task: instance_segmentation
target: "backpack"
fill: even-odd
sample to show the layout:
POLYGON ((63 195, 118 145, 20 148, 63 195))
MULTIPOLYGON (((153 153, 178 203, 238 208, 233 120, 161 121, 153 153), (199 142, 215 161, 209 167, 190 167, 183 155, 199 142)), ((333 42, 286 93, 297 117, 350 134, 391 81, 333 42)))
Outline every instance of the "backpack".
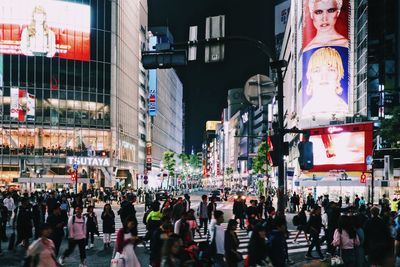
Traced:
POLYGON ((299 215, 295 215, 292 220, 293 225, 295 226, 299 226, 300 224, 300 220, 299 215))
POLYGON ((149 209, 144 213, 142 221, 144 225, 147 225, 147 221, 146 221, 148 216, 152 210, 150 209, 149 209))

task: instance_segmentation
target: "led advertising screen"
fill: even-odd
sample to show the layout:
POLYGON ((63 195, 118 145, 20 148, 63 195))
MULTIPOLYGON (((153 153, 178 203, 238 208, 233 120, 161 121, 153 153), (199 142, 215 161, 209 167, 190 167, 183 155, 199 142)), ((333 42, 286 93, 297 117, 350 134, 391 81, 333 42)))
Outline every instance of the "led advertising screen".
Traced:
POLYGON ((26 122, 24 121, 33 122, 35 119, 35 95, 29 94, 26 90, 14 87, 12 87, 10 91, 10 115, 11 119, 20 122, 26 122))
POLYGON ((348 113, 349 107, 349 74, 348 64, 349 42, 349 9, 350 5, 348 0, 303 0, 303 42, 302 46, 303 52, 302 101, 303 105, 302 113, 303 117, 330 117, 334 114, 339 116, 348 113))
POLYGON ((309 141, 313 143, 314 167, 311 171, 328 171, 335 170, 358 171, 362 171, 366 170, 366 157, 372 154, 372 135, 373 127, 372 123, 367 123, 363 124, 351 124, 310 129, 310 137, 309 141))
POLYGON ((58 57, 68 59, 86 61, 90 61, 90 6, 68 2, 51 0, 0 0, 0 53, 7 54, 34 56, 58 57))

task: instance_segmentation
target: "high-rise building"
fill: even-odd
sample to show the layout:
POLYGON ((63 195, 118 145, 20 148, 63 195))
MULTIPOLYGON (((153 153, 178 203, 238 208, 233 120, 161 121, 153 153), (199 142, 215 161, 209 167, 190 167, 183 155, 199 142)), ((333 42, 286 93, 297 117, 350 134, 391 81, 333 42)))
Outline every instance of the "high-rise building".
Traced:
MULTIPOLYGON (((161 172, 161 165, 163 158, 163 152, 170 151, 180 154, 183 152, 183 126, 182 122, 183 118, 183 85, 174 69, 155 69, 149 71, 149 115, 150 117, 149 132, 147 139, 148 144, 151 148, 151 153, 150 157, 151 165, 151 169, 148 173, 150 187, 160 186, 162 181, 158 178, 161 172)), ((149 33, 149 47, 153 47, 157 42, 157 38, 149 33)))
POLYGON ((140 65, 141 47, 145 40, 145 31, 147 27, 147 1, 109 1, 105 0, 91 1, 56 1, 17 0, 7 2, 7 7, 0 8, 0 50, 1 122, 0 184, 10 184, 14 178, 25 186, 29 182, 31 187, 61 187, 70 182, 70 174, 76 164, 79 180, 79 187, 84 188, 91 184, 97 187, 109 187, 116 184, 136 186, 136 175, 144 163, 139 161, 138 151, 143 148, 140 142, 143 131, 140 127, 141 97, 145 96, 146 80, 146 73, 140 65), (42 14, 43 22, 39 24, 31 18, 38 14, 42 14), (58 16, 62 9, 64 16, 58 16))
POLYGON ((400 1, 392 0, 377 1, 357 0, 355 12, 357 13, 356 27, 357 31, 356 38, 356 55, 357 85, 355 103, 355 111, 361 115, 369 119, 376 120, 380 118, 384 118, 391 114, 391 109, 399 104, 400 82, 400 33, 399 26, 400 20, 398 16, 400 9, 400 1))

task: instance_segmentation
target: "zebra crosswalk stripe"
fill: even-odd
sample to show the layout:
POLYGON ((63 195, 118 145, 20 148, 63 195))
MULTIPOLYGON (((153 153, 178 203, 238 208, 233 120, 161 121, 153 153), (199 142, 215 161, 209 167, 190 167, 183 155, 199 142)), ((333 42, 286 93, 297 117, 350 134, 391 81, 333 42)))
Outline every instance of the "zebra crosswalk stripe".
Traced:
MULTIPOLYGON (((297 233, 297 230, 289 230, 289 238, 287 239, 288 251, 289 255, 299 253, 303 253, 307 252, 308 248, 308 244, 305 238, 303 232, 297 239, 297 243, 293 242, 295 237, 297 233)), ((247 249, 249 244, 250 238, 249 233, 245 230, 239 229, 236 231, 239 241, 239 247, 238 251, 242 253, 245 257, 248 253, 247 249)), ((142 237, 146 234, 146 226, 140 221, 143 216, 144 212, 138 212, 136 215, 138 219, 139 223, 138 228, 138 235, 142 237)), ((199 242, 206 241, 207 237, 203 235, 200 237, 196 231, 194 241, 199 242)), ((116 216, 115 221, 117 231, 122 227, 122 223, 119 216, 116 216)), ((100 237, 103 238, 102 225, 101 221, 99 221, 99 229, 100 237)), ((116 233, 111 234, 111 241, 115 243, 116 237, 116 233)), ((326 249, 327 245, 321 245, 321 249, 326 249)), ((224 228, 226 229, 228 223, 223 223, 224 228)), ((139 244, 138 247, 143 247, 143 244, 139 244)))

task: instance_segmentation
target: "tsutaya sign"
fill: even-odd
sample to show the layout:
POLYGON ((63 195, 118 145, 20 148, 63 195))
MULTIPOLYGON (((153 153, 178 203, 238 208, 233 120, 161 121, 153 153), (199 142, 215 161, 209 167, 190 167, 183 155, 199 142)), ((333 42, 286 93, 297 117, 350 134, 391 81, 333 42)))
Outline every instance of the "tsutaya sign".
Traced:
POLYGON ((67 157, 67 163, 68 165, 72 165, 75 163, 82 166, 86 166, 105 167, 110 167, 110 158, 94 157, 67 157))

